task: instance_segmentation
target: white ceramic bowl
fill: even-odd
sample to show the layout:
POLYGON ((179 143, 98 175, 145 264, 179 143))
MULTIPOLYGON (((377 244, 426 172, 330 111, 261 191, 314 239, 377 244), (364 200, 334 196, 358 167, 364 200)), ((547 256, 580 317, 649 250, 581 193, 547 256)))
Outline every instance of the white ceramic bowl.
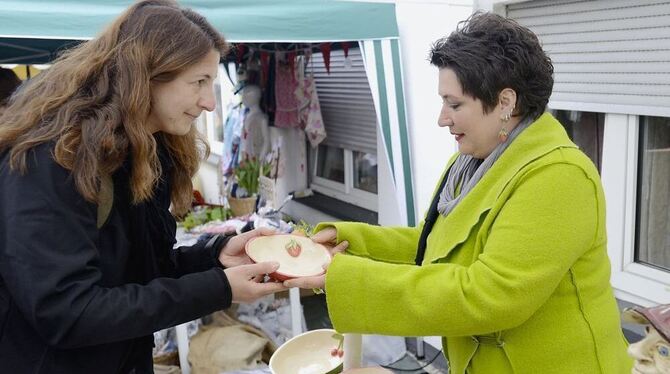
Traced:
POLYGON ((280 281, 292 278, 310 276, 314 276, 324 274, 323 266, 331 261, 331 256, 325 246, 314 242, 310 239, 303 236, 287 234, 280 235, 262 236, 254 238, 247 242, 245 249, 248 256, 255 262, 276 261, 281 265, 275 273, 269 274, 273 278, 280 281), (299 244, 301 248, 299 255, 293 257, 286 248, 287 245, 292 239, 299 244))
POLYGON ((294 337, 283 344, 275 351, 270 360, 269 366, 273 374, 331 374, 340 373, 342 369, 343 357, 331 356, 331 350, 338 347, 339 340, 332 336, 337 332, 331 329, 321 329, 307 332, 294 337))

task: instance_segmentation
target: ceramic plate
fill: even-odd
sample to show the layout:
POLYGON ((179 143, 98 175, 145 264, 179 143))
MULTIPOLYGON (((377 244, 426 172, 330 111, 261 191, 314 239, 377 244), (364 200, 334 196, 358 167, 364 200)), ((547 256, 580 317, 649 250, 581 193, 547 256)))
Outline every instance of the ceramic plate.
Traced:
POLYGON ((325 246, 314 242, 309 238, 302 236, 288 234, 288 235, 259 236, 247 242, 245 249, 248 256, 255 262, 276 261, 281 265, 276 272, 270 275, 271 277, 281 281, 292 278, 310 276, 320 275, 324 273, 323 266, 331 261, 331 256, 325 246))
POLYGON ((342 369, 343 358, 338 356, 331 355, 331 350, 338 347, 340 341, 333 337, 335 330, 329 329, 321 329, 307 332, 299 335, 289 340, 278 348, 274 353, 270 359, 269 366, 273 374, 329 374, 340 373, 342 369))

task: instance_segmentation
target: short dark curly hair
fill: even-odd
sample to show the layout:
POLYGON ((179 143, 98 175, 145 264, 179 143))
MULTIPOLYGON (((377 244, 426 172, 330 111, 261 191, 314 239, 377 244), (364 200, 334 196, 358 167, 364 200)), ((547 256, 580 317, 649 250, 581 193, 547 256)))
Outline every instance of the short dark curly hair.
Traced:
POLYGON ((492 13, 484 12, 476 12, 464 21, 460 22, 456 30, 447 37, 439 39, 432 46, 429 59, 431 63, 441 69, 446 68, 453 70, 462 86, 464 94, 477 98, 482 102, 485 113, 489 113, 497 104, 499 93, 505 88, 511 88, 518 94, 515 114, 523 118, 527 116, 537 117, 544 112, 553 88, 553 66, 551 60, 543 50, 537 37, 533 32, 514 21, 492 13))

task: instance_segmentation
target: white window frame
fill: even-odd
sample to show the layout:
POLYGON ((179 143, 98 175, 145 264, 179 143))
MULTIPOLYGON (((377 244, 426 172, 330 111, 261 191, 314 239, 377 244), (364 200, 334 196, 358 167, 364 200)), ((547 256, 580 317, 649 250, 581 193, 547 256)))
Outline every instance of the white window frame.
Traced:
MULTIPOLYGON (((214 112, 203 111, 197 120, 199 128, 205 130, 204 134, 209 144, 211 152, 209 161, 214 163, 218 162, 218 157, 222 156, 223 152, 223 142, 217 140, 215 135, 214 122, 215 117, 214 112)), ((223 88, 222 82, 229 82, 223 64, 219 64, 218 67, 217 77, 214 81, 219 84, 219 87, 223 88)), ((215 104, 222 107, 222 117, 224 128, 228 113, 225 110, 228 104, 226 94, 225 96, 222 90, 220 97, 221 97, 221 102, 215 104)), ((235 83, 236 76, 232 74, 233 86, 235 83)), ((234 72, 234 64, 232 64, 232 68, 234 72)), ((233 97, 236 95, 230 93, 233 97)))
POLYGON ((639 141, 640 117, 636 115, 616 114, 606 114, 603 146, 602 177, 607 204, 608 253, 612 264, 612 275, 611 280, 617 298, 644 306, 670 303, 670 273, 635 261, 635 239, 639 141))
POLYGON ((344 183, 340 183, 324 178, 317 176, 318 154, 318 147, 310 149, 311 157, 313 161, 311 171, 312 182, 310 188, 325 195, 363 208, 377 212, 378 210, 378 195, 364 190, 358 189, 354 187, 354 177, 353 150, 336 147, 344 150, 344 166, 345 170, 344 177, 344 183))

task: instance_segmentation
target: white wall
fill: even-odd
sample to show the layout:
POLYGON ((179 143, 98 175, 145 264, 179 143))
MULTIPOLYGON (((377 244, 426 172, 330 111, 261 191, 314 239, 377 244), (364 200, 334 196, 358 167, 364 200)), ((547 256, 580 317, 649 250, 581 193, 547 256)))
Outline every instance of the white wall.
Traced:
POLYGON ((405 97, 407 109, 415 199, 415 208, 418 220, 422 218, 430 203, 432 193, 449 157, 456 151, 456 143, 449 131, 438 127, 437 122, 441 104, 437 91, 437 83, 438 69, 429 63, 428 58, 431 45, 438 39, 449 34, 455 29, 458 22, 467 18, 472 13, 472 1, 404 0, 396 0, 396 15, 399 29, 405 89, 405 97))
POLYGON ((378 221, 379 225, 386 226, 396 226, 401 224, 400 219, 400 207, 395 190, 390 165, 387 161, 388 157, 380 132, 378 131, 377 141, 378 159, 378 221))
POLYGON ((211 156, 208 161, 201 163, 199 171, 194 180, 194 188, 201 192, 206 202, 213 204, 221 204, 222 202, 219 196, 219 187, 217 173, 218 156, 211 156))

